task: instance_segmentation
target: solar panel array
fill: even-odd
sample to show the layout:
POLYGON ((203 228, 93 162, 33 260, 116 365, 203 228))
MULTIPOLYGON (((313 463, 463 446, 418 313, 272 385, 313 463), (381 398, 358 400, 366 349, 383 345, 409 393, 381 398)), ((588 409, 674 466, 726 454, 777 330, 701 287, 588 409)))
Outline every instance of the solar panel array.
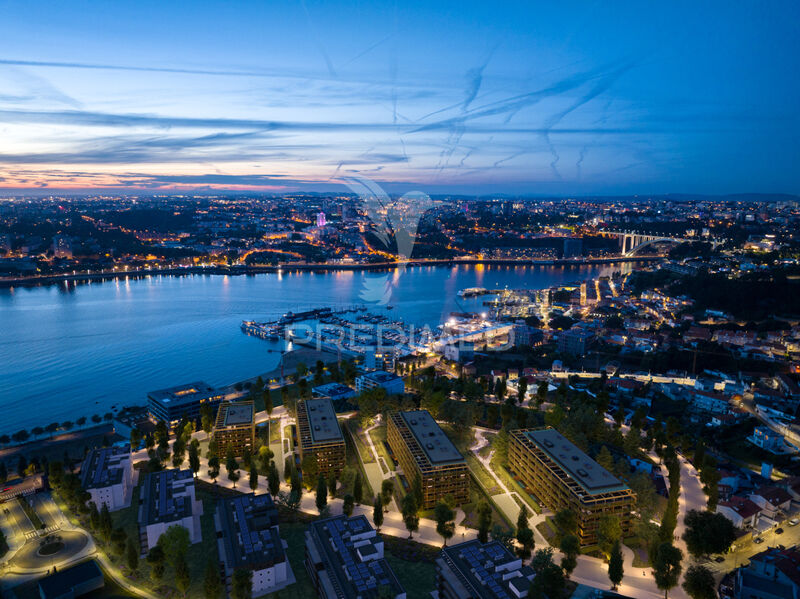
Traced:
POLYGON ((507 552, 497 545, 491 544, 481 546, 477 543, 468 543, 463 547, 459 547, 458 557, 468 565, 470 573, 483 588, 491 592, 492 596, 498 599, 511 599, 511 597, 501 585, 503 581, 503 573, 498 573, 495 566, 497 562, 503 563, 508 561, 507 552))
POLYGON ((356 517, 348 520, 341 518, 333 519, 327 522, 326 528, 335 551, 341 560, 345 576, 358 593, 377 590, 381 585, 392 585, 392 575, 382 559, 362 562, 351 540, 352 535, 358 535, 372 529, 364 517, 356 517))

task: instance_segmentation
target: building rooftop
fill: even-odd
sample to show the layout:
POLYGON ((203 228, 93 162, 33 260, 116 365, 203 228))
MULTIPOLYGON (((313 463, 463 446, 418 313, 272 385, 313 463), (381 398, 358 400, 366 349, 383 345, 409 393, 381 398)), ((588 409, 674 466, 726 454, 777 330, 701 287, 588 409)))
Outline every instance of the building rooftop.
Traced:
POLYGON ((330 399, 326 398, 320 398, 306 400, 305 405, 309 423, 309 428, 314 442, 323 442, 343 439, 342 433, 338 423, 333 405, 330 399))
POLYGON ((58 571, 39 580, 38 585, 40 590, 40 594, 43 599, 56 598, 64 597, 65 592, 93 580, 103 581, 103 574, 95 560, 90 560, 62 570, 58 571))
POLYGON ((538 430, 526 431, 526 436, 554 462, 559 466, 574 480, 590 494, 595 494, 625 489, 627 486, 592 459, 585 453, 555 429, 547 428, 538 430))
POLYGON ((131 459, 129 446, 124 447, 111 447, 95 449, 89 452, 83 462, 80 471, 81 487, 86 490, 94 488, 104 488, 121 482, 123 478, 123 467, 120 462, 131 459))
POLYGON ((375 545, 383 542, 364 515, 355 516, 350 518, 341 515, 332 518, 311 522, 310 533, 318 542, 316 544, 326 564, 326 570, 334 583, 338 592, 337 596, 348 599, 376 597, 379 588, 385 586, 392 587, 396 595, 403 592, 402 587, 385 559, 376 557, 380 549, 375 545))
POLYGON ((143 510, 140 514, 140 524, 147 525, 162 522, 171 522, 192 515, 192 506, 191 497, 183 493, 188 486, 194 486, 194 481, 192 471, 188 470, 166 470, 148 474, 142 486, 140 501, 143 510))
POLYGON ((312 394, 316 397, 328 397, 335 398, 343 396, 352 396, 356 395, 355 390, 348 386, 337 382, 333 382, 314 387, 312 390, 312 394))
POLYGON ((219 408, 222 413, 222 421, 223 426, 229 426, 246 424, 250 424, 254 421, 255 413, 254 404, 251 400, 247 402, 240 402, 222 403, 219 408))
POLYGON ((373 381, 377 383, 382 383, 400 378, 398 375, 384 371, 378 370, 367 372, 360 376, 362 376, 373 381))
POLYGON ((463 457, 452 442, 442 430, 427 410, 402 411, 400 414, 410 431, 430 462, 435 465, 463 461, 463 457))
POLYGON ((222 532, 222 541, 224 548, 224 559, 228 568, 233 569, 242 567, 255 570, 262 569, 287 560, 283 545, 278 532, 278 513, 270 494, 259 495, 249 494, 220 500, 217 504, 217 511, 222 532))
POLYGON ((205 382, 199 381, 159 390, 149 392, 148 397, 163 404, 175 404, 190 403, 202 398, 215 396, 220 393, 205 382))
POLYGON ((511 554, 498 540, 483 545, 476 539, 441 549, 444 560, 458 576, 461 582, 470 592, 470 596, 480 599, 514 599, 528 590, 533 572, 530 568, 523 568, 521 559, 511 554))

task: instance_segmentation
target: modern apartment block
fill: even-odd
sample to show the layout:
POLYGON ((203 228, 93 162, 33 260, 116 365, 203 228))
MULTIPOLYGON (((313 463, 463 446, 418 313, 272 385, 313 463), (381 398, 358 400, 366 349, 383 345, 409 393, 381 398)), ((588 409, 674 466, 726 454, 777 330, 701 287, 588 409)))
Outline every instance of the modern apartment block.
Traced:
POLYGON ((160 536, 172 525, 181 525, 188 530, 191 544, 201 542, 201 532, 200 517, 203 512, 203 503, 195 498, 195 487, 192 470, 166 470, 148 474, 141 486, 138 517, 140 540, 143 553, 155 546, 160 536))
POLYGON ((535 574, 531 566, 523 566, 520 558, 514 555, 500 542, 494 541, 484 544, 476 539, 444 548, 436 562, 438 599, 506 599, 527 597, 535 574))
POLYGON ((387 440, 410 485, 420 479, 423 499, 421 509, 432 509, 440 501, 450 496, 457 505, 468 503, 470 496, 469 472, 464 458, 426 409, 393 413, 389 418, 387 426, 387 440))
POLYGON ((335 517, 312 522, 305 534, 305 544, 306 554, 305 565, 320 599, 354 599, 384 597, 406 599, 406 594, 384 557, 384 543, 364 515, 347 518, 343 514, 335 517))
POLYGON ((253 401, 239 401, 235 402, 224 402, 219 406, 215 423, 212 432, 212 437, 218 444, 218 455, 225 457, 229 449, 233 449, 234 456, 243 456, 245 448, 252 451, 255 440, 255 409, 253 401))
POLYGON ((332 401, 327 398, 318 398, 297 402, 296 415, 298 442, 301 461, 309 454, 316 458, 319 473, 327 476, 330 471, 335 471, 339 476, 345 464, 345 441, 337 420, 332 401))
POLYGON ((209 403, 215 409, 224 398, 224 393, 215 389, 206 383, 199 381, 147 393, 148 395, 148 411, 152 421, 163 420, 169 425, 179 422, 184 416, 196 420, 200 418, 200 406, 205 403, 209 403))
POLYGON ((251 494, 218 500, 215 515, 215 527, 217 532, 219 555, 224 568, 226 588, 230 588, 234 571, 238 569, 252 570, 252 595, 256 597, 275 592, 295 582, 295 578, 286 555, 287 544, 279 537, 278 512, 270 494, 255 495, 251 494))
POLYGON ((91 499, 100 510, 105 503, 109 511, 119 510, 130 505, 134 474, 133 465, 129 448, 112 447, 94 449, 88 453, 81 466, 80 477, 82 488, 90 494, 91 499))
POLYGON ((578 517, 579 535, 582 545, 592 545, 598 541, 597 532, 600 519, 608 514, 619 520, 625 537, 631 534, 631 513, 634 508, 635 495, 629 487, 603 468, 554 428, 522 429, 511 431, 508 461, 509 467, 531 493, 554 512, 569 508, 578 517))
POLYGON ((396 394, 402 394, 405 390, 404 382, 402 378, 395 374, 379 370, 367 372, 355 378, 356 391, 360 393, 367 390, 379 387, 384 388, 389 395, 396 394))

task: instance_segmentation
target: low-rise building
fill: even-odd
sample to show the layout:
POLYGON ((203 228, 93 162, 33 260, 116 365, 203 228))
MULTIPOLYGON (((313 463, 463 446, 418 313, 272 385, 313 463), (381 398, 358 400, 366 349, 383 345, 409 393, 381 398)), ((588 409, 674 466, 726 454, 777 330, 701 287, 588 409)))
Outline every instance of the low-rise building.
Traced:
POLYGON ((339 476, 345 464, 345 441, 335 413, 331 399, 321 398, 297 401, 296 415, 298 443, 301 461, 310 456, 316 459, 317 471, 326 476, 333 470, 339 476))
POLYGON ((392 413, 387 422, 387 440, 410 485, 420 484, 423 498, 421 509, 432 509, 440 501, 450 497, 458 505, 469 502, 469 472, 464 458, 426 409, 392 413))
POLYGON ((761 508, 762 515, 774 521, 779 520, 789 511, 791 503, 791 496, 786 490, 776 486, 761 487, 749 495, 749 499, 761 508))
POLYGON ((782 453, 785 449, 785 445, 784 436, 765 426, 758 426, 753 429, 753 434, 747 439, 757 447, 773 453, 782 453))
POLYGON ((218 445, 218 455, 225 456, 232 448, 234 456, 242 456, 246 450, 253 450, 255 439, 255 409, 253 401, 239 401, 235 402, 224 402, 219 405, 216 420, 211 435, 218 445))
POLYGON ((582 327, 576 327, 560 333, 557 340, 557 348, 559 352, 577 356, 581 356, 585 354, 589 345, 594 337, 593 333, 582 327))
POLYGON ((203 403, 210 403, 214 410, 224 398, 224 393, 201 381, 200 381, 155 391, 148 392, 148 410, 150 417, 153 421, 163 420, 171 425, 180 421, 184 416, 196 420, 200 419, 200 408, 203 403))
POLYGON ((749 557, 749 566, 739 568, 736 572, 734 596, 746 599, 754 598, 763 599, 800 599, 800 553, 796 548, 782 549, 773 548, 749 557))
POLYGON ((305 534, 306 568, 320 599, 357 599, 369 597, 390 597, 394 599, 406 599, 406 593, 384 557, 384 543, 364 515, 350 517, 340 516, 312 522, 305 534))
POLYGON ((230 587, 234 570, 245 569, 252 571, 252 593, 254 597, 275 592, 295 582, 295 578, 286 555, 287 544, 279 537, 278 512, 270 494, 257 495, 251 494, 218 500, 215 515, 215 527, 217 532, 219 555, 224 569, 226 587, 230 587))
POLYGON ((195 488, 192 470, 165 470, 148 474, 141 486, 138 517, 140 540, 143 554, 157 544, 159 538, 171 525, 181 525, 189 531, 190 543, 194 544, 201 541, 200 517, 203 512, 202 502, 195 499, 195 488))
POLYGON ((348 399, 357 395, 356 391, 350 387, 341 383, 332 382, 326 384, 320 385, 312 388, 312 398, 327 398, 335 401, 348 399))
POLYGON ((761 511, 760 507, 752 501, 744 497, 732 496, 727 500, 720 501, 716 508, 716 513, 722 514, 733 523, 735 527, 740 529, 749 528, 754 528, 758 522, 758 516, 761 511))
POLYGON ((600 518, 608 515, 618 519, 624 536, 631 535, 631 513, 634 509, 635 495, 629 487, 594 461, 579 448, 554 429, 520 429, 511 431, 508 466, 527 489, 554 512, 569 508, 578 518, 578 535, 583 546, 597 543, 600 518))
POLYGON ((377 370, 362 374, 355 379, 356 389, 358 393, 374 388, 381 387, 385 389, 388 395, 401 394, 405 392, 404 382, 402 378, 392 373, 377 370))
POLYGON ((48 575, 38 581, 39 596, 43 599, 73 599, 103 588, 105 584, 103 573, 95 560, 89 560, 48 575))
POLYGON ((130 505, 133 486, 134 473, 130 450, 127 446, 122 448, 112 447, 93 449, 87 455, 82 464, 80 472, 81 487, 90 494, 91 500, 100 510, 105 504, 109 511, 119 510, 130 505))
POLYGON ((522 598, 527 597, 535 574, 531 566, 523 566, 520 558, 514 555, 500 542, 494 541, 484 544, 477 540, 473 540, 443 548, 439 557, 436 561, 437 581, 437 590, 439 599, 509 599, 513 597, 522 598))

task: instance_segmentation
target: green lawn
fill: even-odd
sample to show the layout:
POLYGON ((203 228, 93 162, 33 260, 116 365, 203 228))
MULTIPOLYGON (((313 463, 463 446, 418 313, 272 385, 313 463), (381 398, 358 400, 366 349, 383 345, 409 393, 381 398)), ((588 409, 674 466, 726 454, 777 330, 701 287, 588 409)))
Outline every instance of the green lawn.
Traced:
POLYGON ((27 500, 22 497, 17 497, 18 502, 36 530, 44 528, 43 523, 33 507, 28 504, 27 500))
POLYGON ((394 470, 394 463, 384 443, 387 438, 387 431, 386 424, 372 429, 369 433, 370 437, 378 452, 385 462, 387 467, 394 470))
MULTIPOLYGON (((81 595, 82 599, 126 599, 137 596, 130 593, 121 587, 109 576, 105 575, 104 580, 105 584, 104 588, 100 589, 84 595, 81 595)), ((13 588, 14 596, 20 599, 40 599, 38 587, 38 580, 32 580, 17 586, 13 588)))
POLYGON ((457 522, 457 526, 464 526, 475 529, 478 529, 478 520, 477 507, 480 501, 485 500, 492 510, 492 517, 493 525, 498 524, 505 528, 508 532, 513 532, 503 515, 475 481, 473 478, 470 478, 470 502, 459 507, 465 512, 465 517, 461 522, 457 522))
POLYGON ((516 491, 526 502, 531 509, 537 514, 541 514, 541 508, 535 498, 527 491, 523 488, 519 482, 515 480, 505 466, 499 463, 496 457, 492 457, 491 466, 495 473, 510 491, 516 491))
POLYGON ((473 453, 469 452, 465 456, 468 467, 472 473, 480 482, 484 487, 489 495, 496 495, 504 493, 502 489, 495 479, 481 462, 477 459, 473 453))
POLYGON ((345 452, 346 456, 346 465, 361 473, 362 483, 362 490, 363 494, 362 503, 372 503, 375 491, 372 488, 368 477, 356 453, 352 434, 345 435, 346 448, 345 452))
POLYGON ((271 419, 269 422, 269 443, 279 443, 281 438, 280 431, 280 419, 271 419))
POLYGON ((363 436, 363 431, 360 426, 357 418, 349 418, 340 422, 344 422, 345 428, 349 433, 353 440, 364 463, 371 463, 375 462, 374 456, 367 444, 363 436))

